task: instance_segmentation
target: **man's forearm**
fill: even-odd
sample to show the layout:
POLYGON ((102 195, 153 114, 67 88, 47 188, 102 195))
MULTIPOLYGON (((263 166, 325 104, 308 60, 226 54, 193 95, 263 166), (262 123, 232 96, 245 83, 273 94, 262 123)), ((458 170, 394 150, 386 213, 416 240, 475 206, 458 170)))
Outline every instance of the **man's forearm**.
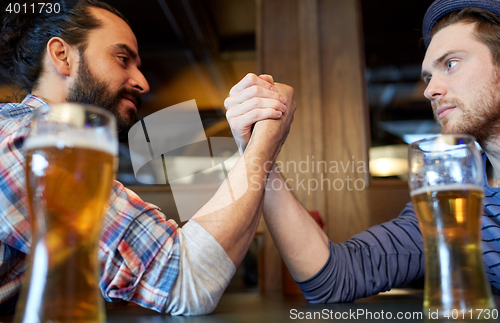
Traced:
POLYGON ((225 182, 213 197, 193 218, 218 241, 236 266, 241 262, 256 232, 262 211, 264 189, 267 175, 264 167, 266 163, 274 162, 281 148, 280 138, 275 138, 262 131, 253 137, 242 156, 231 170, 225 182), (234 192, 242 192, 241 197, 236 198, 234 192))
POLYGON ((328 238, 319 226, 295 197, 290 190, 288 190, 286 184, 276 166, 275 165, 269 175, 264 202, 264 218, 275 243, 290 271, 295 280, 301 281, 310 278, 320 270, 326 262, 329 256, 328 238), (273 189, 278 186, 281 189, 273 189), (278 185, 276 181, 282 182, 278 185))

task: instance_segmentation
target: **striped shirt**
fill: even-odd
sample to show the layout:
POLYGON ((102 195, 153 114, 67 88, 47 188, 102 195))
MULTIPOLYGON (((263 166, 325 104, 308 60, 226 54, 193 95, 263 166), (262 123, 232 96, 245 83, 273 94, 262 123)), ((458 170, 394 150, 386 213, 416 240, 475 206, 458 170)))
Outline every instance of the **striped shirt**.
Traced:
MULTIPOLYGON (((423 241, 418 222, 412 203, 408 203, 405 208, 397 218, 383 224, 375 226, 361 233, 355 235, 344 243, 338 244, 330 243, 330 256, 323 268, 311 278, 298 284, 309 302, 318 303, 350 302, 360 298, 377 294, 398 287, 403 286, 423 276, 425 271, 423 241)), ((494 188, 485 184, 484 211, 482 215, 482 245, 485 268, 490 282, 495 288, 500 288, 500 188, 494 188)), ((483 164, 486 165, 487 157, 483 153, 483 164)))
MULTIPOLYGON (((121 183, 115 181, 109 201, 110 206, 104 219, 98 255, 101 267, 101 276, 99 284, 103 295, 109 302, 113 299, 121 299, 134 302, 144 307, 160 311, 164 309, 172 286, 178 274, 179 268, 179 241, 177 224, 173 220, 168 220, 157 206, 144 202, 133 192, 124 187, 121 183)), ((26 256, 30 251, 32 233, 28 215, 25 179, 25 154, 23 143, 29 129, 33 111, 48 104, 43 99, 28 94, 22 103, 4 104, 0 105, 0 303, 10 299, 19 292, 26 266, 26 256)))

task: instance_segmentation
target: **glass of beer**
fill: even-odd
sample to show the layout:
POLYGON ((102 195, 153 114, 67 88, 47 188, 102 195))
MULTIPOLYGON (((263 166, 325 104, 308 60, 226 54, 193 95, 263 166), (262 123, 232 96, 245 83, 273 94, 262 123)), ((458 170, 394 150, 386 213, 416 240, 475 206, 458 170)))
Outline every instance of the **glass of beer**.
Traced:
POLYGON ((418 219, 424 243, 425 264, 424 317, 429 319, 470 320, 487 319, 492 318, 495 307, 489 282, 486 276, 482 255, 480 224, 483 207, 484 187, 482 159, 476 146, 474 137, 466 135, 444 135, 418 141, 410 145, 409 158, 410 177, 409 184, 411 197, 418 219))
POLYGON ((108 112, 95 107, 67 103, 54 105, 47 111, 37 110, 32 121, 29 135, 24 144, 26 151, 26 178, 28 202, 32 226, 32 241, 27 274, 18 304, 14 321, 19 323, 44 322, 69 322, 73 323, 94 322, 105 322, 104 302, 99 286, 100 269, 97 256, 101 225, 107 207, 115 172, 118 148, 115 117, 108 112))

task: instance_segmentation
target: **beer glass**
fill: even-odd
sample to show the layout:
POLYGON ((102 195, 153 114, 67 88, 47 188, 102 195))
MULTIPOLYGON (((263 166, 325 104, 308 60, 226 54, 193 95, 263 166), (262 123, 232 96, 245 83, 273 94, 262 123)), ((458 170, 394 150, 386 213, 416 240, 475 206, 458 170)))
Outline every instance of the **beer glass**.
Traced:
POLYGON ((28 201, 32 227, 32 242, 27 273, 17 308, 14 321, 19 323, 68 322, 74 323, 105 322, 105 316, 103 300, 98 284, 100 275, 97 256, 101 225, 111 191, 114 177, 117 154, 116 122, 114 116, 104 110, 89 106, 68 103, 52 105, 49 111, 37 111, 32 121, 29 135, 24 144, 26 151, 26 178, 28 201))
POLYGON ((486 276, 482 254, 480 225, 483 206, 483 170, 481 156, 476 146, 474 137, 466 135, 445 135, 418 141, 409 146, 409 184, 411 197, 418 219, 424 243, 425 259, 424 317, 429 319, 474 320, 491 318, 495 307, 492 297, 491 288, 486 276))

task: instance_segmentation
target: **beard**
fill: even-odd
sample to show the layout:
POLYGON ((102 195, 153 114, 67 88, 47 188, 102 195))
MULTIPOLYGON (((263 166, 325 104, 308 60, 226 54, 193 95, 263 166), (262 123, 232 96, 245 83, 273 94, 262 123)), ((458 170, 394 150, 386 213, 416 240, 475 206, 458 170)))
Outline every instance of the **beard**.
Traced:
POLYGON ((456 117, 457 120, 451 120, 443 119, 441 126, 443 134, 447 134, 456 133, 473 135, 481 145, 497 137, 500 132, 500 94, 499 92, 500 80, 496 72, 490 85, 478 90, 473 98, 468 105, 461 100, 457 98, 449 100, 439 100, 432 103, 435 118, 440 124, 436 111, 437 107, 444 105, 454 106, 461 110, 462 114, 456 117))
POLYGON ((97 77, 91 72, 83 54, 80 54, 80 59, 77 76, 75 82, 68 91, 66 102, 73 102, 91 105, 103 108, 111 112, 116 117, 117 123, 118 137, 120 142, 128 141, 128 131, 138 120, 137 114, 135 110, 131 109, 121 113, 119 107, 123 95, 131 95, 137 102, 136 106, 138 110, 142 103, 139 91, 123 87, 115 91, 108 90, 109 86, 102 80, 97 77))

